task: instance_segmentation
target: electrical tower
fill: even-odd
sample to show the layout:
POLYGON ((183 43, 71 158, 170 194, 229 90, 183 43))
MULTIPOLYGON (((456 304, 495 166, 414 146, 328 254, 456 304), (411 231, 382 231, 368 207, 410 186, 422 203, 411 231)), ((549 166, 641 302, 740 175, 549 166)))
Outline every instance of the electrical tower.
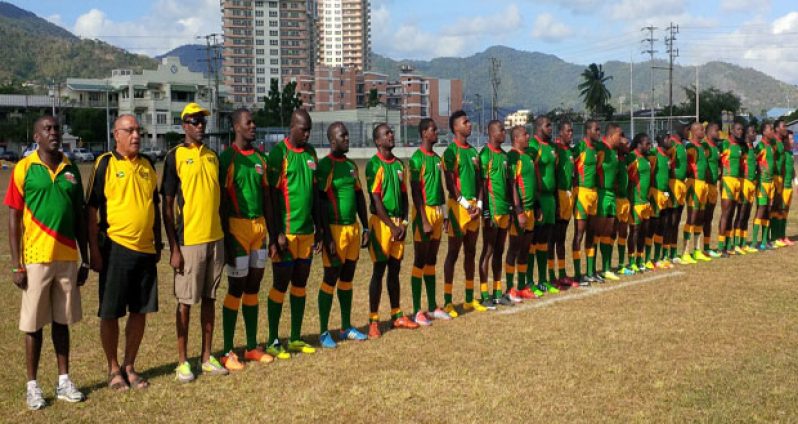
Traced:
POLYGON ((679 56, 678 48, 673 47, 676 40, 676 36, 679 32, 679 27, 672 22, 667 28, 668 34, 665 39, 666 51, 669 56, 669 110, 669 129, 671 126, 671 122, 673 114, 673 70, 675 58, 679 56))
POLYGON ((653 136, 655 128, 654 127, 654 54, 658 51, 654 49, 654 43, 658 40, 654 38, 654 31, 659 28, 652 26, 642 27, 641 31, 648 32, 648 37, 641 40, 641 41, 647 49, 643 50, 642 54, 648 54, 650 61, 650 89, 651 93, 650 102, 650 124, 649 133, 653 136))
POLYGON ((499 74, 501 63, 499 59, 492 57, 490 58, 491 66, 490 71, 490 75, 492 90, 492 119, 494 120, 498 119, 498 91, 501 81, 499 74))
POLYGON ((218 39, 222 34, 216 33, 212 33, 204 36, 197 36, 196 39, 205 39, 206 44, 205 47, 206 58, 200 60, 207 63, 207 75, 209 88, 213 82, 212 92, 209 99, 210 105, 209 111, 211 115, 211 119, 212 125, 209 132, 218 136, 220 129, 219 123, 220 115, 219 99, 218 95, 219 89, 219 71, 222 58, 221 51, 222 47, 221 43, 218 39))

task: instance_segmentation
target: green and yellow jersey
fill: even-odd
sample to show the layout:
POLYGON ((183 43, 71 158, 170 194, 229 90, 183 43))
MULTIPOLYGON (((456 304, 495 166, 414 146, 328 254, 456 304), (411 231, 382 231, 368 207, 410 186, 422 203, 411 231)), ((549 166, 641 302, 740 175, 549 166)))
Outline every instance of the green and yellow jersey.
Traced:
POLYGON ((463 197, 467 200, 476 200, 478 193, 477 180, 477 176, 480 172, 478 154, 476 149, 472 146, 468 144, 463 144, 455 138, 454 141, 448 145, 443 154, 443 160, 444 170, 452 172, 454 177, 454 183, 463 197))
MULTIPOLYGON (((378 152, 368 163, 366 169, 366 177, 370 192, 381 198, 387 215, 392 218, 401 218, 406 217, 407 212, 403 203, 403 197, 402 193, 406 193, 406 177, 403 162, 397 158, 385 159, 378 152)), ((376 215, 376 210, 372 198, 371 205, 371 213, 376 215)))
POLYGON ((597 154, 596 149, 591 140, 585 138, 576 145, 574 154, 575 156, 575 167, 578 187, 593 189, 596 188, 596 183, 597 171, 596 167, 597 163, 597 154))
POLYGON ((709 184, 713 185, 717 183, 719 178, 719 168, 720 164, 719 155, 719 144, 727 140, 722 140, 718 143, 706 137, 702 142, 707 160, 707 176, 706 180, 709 184))
MULTIPOLYGON (((528 211, 533 209, 536 198, 537 186, 537 174, 534 161, 530 155, 524 152, 512 148, 507 155, 510 168, 510 172, 515 184, 523 210, 528 211)), ((517 213, 521 211, 514 211, 517 213)))
POLYGON ((708 163, 706 153, 706 151, 701 144, 701 142, 694 142, 690 141, 685 147, 687 154, 687 177, 698 180, 706 181, 707 175, 708 163))
POLYGON ((574 185, 574 175, 575 167, 573 153, 570 147, 559 139, 557 139, 554 145, 557 157, 555 176, 558 190, 563 191, 571 191, 574 185))
POLYGON ((756 147, 757 164, 759 176, 759 181, 762 182, 768 183, 772 182, 775 171, 775 153, 772 142, 764 139, 762 139, 756 147))
POLYGON ((508 182, 509 173, 507 157, 507 153, 500 148, 495 148, 490 144, 486 144, 480 152, 480 164, 482 171, 482 177, 486 184, 487 192, 485 197, 487 204, 485 209, 491 212, 491 216, 506 215, 510 212, 511 201, 509 197, 508 182))
POLYGON ((253 219, 264 216, 264 190, 268 190, 267 160, 266 155, 255 149, 242 150, 235 144, 220 154, 220 181, 223 186, 225 201, 222 206, 227 217, 253 219))
POLYGON ((80 213, 85 202, 79 169, 62 154, 62 160, 54 171, 42 162, 37 150, 30 155, 22 159, 14 166, 4 202, 9 207, 23 212, 22 221, 23 230, 22 239, 22 260, 24 264, 47 263, 58 261, 78 261, 76 223, 83 218, 80 213))
MULTIPOLYGON (((615 186, 615 190, 616 198, 621 199, 627 199, 629 194, 628 195, 629 183, 629 176, 626 165, 630 159, 633 153, 629 153, 624 156, 619 155, 619 163, 616 180, 615 186)), ((650 181, 650 175, 649 178, 650 181)))
POLYGON ((672 142, 672 146, 668 151, 671 173, 669 177, 678 180, 683 181, 687 178, 688 158, 685 144, 679 137, 673 136, 671 138, 672 142))
POLYGON ((781 141, 776 138, 771 140, 772 142, 774 153, 774 160, 775 166, 774 175, 779 176, 784 176, 785 160, 785 150, 784 145, 781 141))
POLYGON ((723 140, 721 145, 720 160, 722 167, 722 175, 734 178, 739 178, 743 177, 743 169, 742 165, 743 161, 743 152, 740 144, 735 141, 727 140, 723 140))
POLYGON ((648 203, 648 193, 651 186, 651 163, 647 157, 635 150, 627 155, 624 173, 628 175, 628 198, 636 205, 642 205, 648 203))
POLYGON ((750 145, 746 143, 741 145, 742 157, 742 161, 741 161, 743 169, 742 171, 743 177, 749 181, 756 182, 758 181, 758 173, 757 154, 756 147, 752 144, 750 145))
POLYGON ((359 172, 356 164, 345 156, 339 158, 330 154, 318 161, 317 178, 319 189, 327 200, 324 212, 329 220, 329 224, 342 225, 350 225, 355 224, 357 216, 357 193, 362 190, 359 178, 359 172))
POLYGON ((608 145, 603 141, 597 144, 596 148, 597 152, 597 167, 598 185, 599 189, 610 191, 615 191, 616 183, 618 173, 619 163, 617 151, 608 145))
POLYGON ((411 182, 419 182, 421 189, 422 199, 425 205, 430 206, 439 206, 444 204, 445 198, 443 188, 442 159, 433 151, 427 151, 420 147, 411 157, 409 161, 410 175, 411 182))
POLYGON ((268 183, 276 192, 276 201, 277 207, 274 212, 276 225, 275 232, 298 235, 314 234, 313 207, 316 194, 318 161, 315 150, 311 145, 307 144, 301 148, 294 147, 289 140, 285 139, 282 143, 277 144, 269 153, 268 162, 268 183))
POLYGON ((668 192, 669 188, 670 168, 669 163, 670 161, 668 152, 661 147, 658 147, 650 152, 649 157, 650 166, 653 173, 651 184, 656 190, 663 192, 668 192))
POLYGON ((557 188, 555 172, 556 168, 556 153, 552 145, 533 136, 530 140, 528 152, 534 160, 538 179, 538 190, 542 193, 555 193, 557 188))

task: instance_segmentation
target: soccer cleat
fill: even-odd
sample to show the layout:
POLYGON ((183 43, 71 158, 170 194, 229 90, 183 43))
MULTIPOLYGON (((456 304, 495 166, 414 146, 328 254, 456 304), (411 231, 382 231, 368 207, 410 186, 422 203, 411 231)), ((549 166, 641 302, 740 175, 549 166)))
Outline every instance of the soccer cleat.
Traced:
POLYGON ((526 300, 531 300, 536 298, 535 294, 532 291, 529 287, 527 287, 523 289, 518 291, 518 294, 521 299, 526 300))
POLYGON ((493 298, 489 298, 485 299, 482 299, 481 304, 486 310, 490 310, 492 311, 497 309, 497 307, 495 303, 493 298))
POLYGON ((785 236, 782 240, 781 238, 782 243, 789 247, 794 246, 795 243, 793 241, 786 237, 785 236))
POLYGON ((494 303, 495 303, 502 306, 513 306, 515 302, 510 298, 509 294, 506 293, 499 298, 500 299, 495 299, 494 303))
POLYGON ((672 259, 672 263, 676 265, 681 264, 683 263, 681 257, 676 257, 672 259))
POLYGON ((421 311, 419 311, 414 315, 413 320, 414 322, 420 326, 430 326, 433 324, 432 323, 425 312, 421 311))
POLYGON ((203 374, 215 376, 229 375, 229 371, 212 355, 210 355, 208 361, 202 363, 200 367, 203 374))
POLYGON ((545 291, 552 294, 556 294, 560 292, 560 290, 554 286, 554 285, 549 282, 544 282, 540 284, 543 285, 545 289, 545 291))
POLYGON ((231 350, 226 354, 221 357, 221 363, 227 370, 232 371, 238 371, 244 369, 244 365, 239 360, 238 356, 231 350))
POLYGON ((295 340, 293 341, 289 341, 287 348, 288 352, 294 353, 311 354, 315 353, 316 349, 302 340, 295 340))
POLYGON ((285 350, 278 340, 275 340, 271 346, 266 349, 266 353, 276 359, 285 360, 290 359, 290 354, 287 352, 285 350))
POLYGON ((255 348, 250 350, 245 350, 244 355, 244 359, 248 361, 263 363, 270 363, 274 361, 274 357, 264 352, 262 347, 259 346, 255 348))
POLYGON ((690 253, 685 252, 681 258, 681 264, 697 264, 697 262, 692 256, 690 253))
POLYGON ((564 277, 560 279, 559 280, 559 284, 562 288, 571 287, 578 287, 578 284, 579 285, 577 281, 567 276, 564 277))
POLYGON ((540 288, 539 287, 535 287, 532 291, 534 295, 538 298, 543 297, 545 293, 544 291, 540 290, 540 288))
POLYGON ((616 274, 611 271, 606 271, 603 273, 603 277, 607 280, 614 281, 619 281, 620 279, 616 274))
POLYGON ((435 310, 428 313, 428 316, 435 320, 440 320, 447 321, 452 319, 452 317, 445 311, 440 308, 436 308, 435 310))
POLYGON ((593 281, 589 276, 585 275, 584 275, 580 277, 579 282, 579 286, 582 287, 589 287, 593 281))
POLYGON ((381 337, 381 333, 379 329, 378 322, 372 322, 369 324, 368 339, 371 340, 377 339, 381 337))
POLYGON ((510 299, 513 303, 519 303, 523 301, 518 290, 514 288, 513 288, 509 290, 508 290, 506 294, 510 299))
POLYGON ((637 264, 632 264, 630 268, 629 266, 629 270, 633 272, 635 274, 643 272, 638 268, 637 264))
POLYGON ((707 251, 707 255, 712 258, 720 258, 721 256, 722 255, 715 250, 710 249, 710 250, 707 251))
POLYGON ((190 365, 187 361, 180 364, 175 368, 176 376, 176 380, 181 383, 187 383, 193 381, 195 378, 190 365))
POLYGON ((766 244, 762 243, 763 244, 759 244, 756 248, 760 252, 768 250, 766 244))
POLYGON ((329 331, 326 331, 321 334, 320 333, 319 339, 321 347, 324 348, 329 349, 333 349, 337 347, 337 344, 333 339, 329 331))
POLYGON ((444 312, 448 313, 451 318, 457 318, 459 315, 456 310, 455 306, 451 303, 445 305, 443 311, 444 309, 444 312))
POLYGON ((705 255, 702 251, 698 250, 695 250, 693 254, 693 259, 697 261, 702 261, 706 262, 711 261, 711 258, 705 255))
POLYGON ((619 273, 624 276, 630 276, 635 274, 635 270, 634 272, 632 269, 625 267, 624 267, 619 270, 619 273))
POLYGON ((79 391, 77 387, 71 380, 68 379, 64 382, 56 385, 56 398, 67 402, 74 403, 81 402, 85 400, 85 395, 79 391))
POLYGON ((473 310, 479 312, 484 312, 488 310, 481 304, 476 300, 472 300, 471 302, 465 302, 463 305, 464 310, 468 311, 473 310))
POLYGON ((661 262, 662 268, 667 269, 672 269, 674 266, 672 262, 670 260, 666 259, 662 261, 661 262))
POLYGON ((753 246, 749 245, 745 245, 742 249, 747 253, 756 253, 760 251, 753 246))
POLYGON ((730 254, 726 251, 722 251, 720 255, 720 258, 729 258, 730 256, 730 254))
POLYGON ((359 341, 363 341, 367 339, 367 336, 358 330, 354 326, 347 329, 340 331, 340 339, 345 340, 359 341))
POLYGON ((735 254, 738 255, 746 255, 748 252, 739 246, 735 246, 734 251, 735 254))
POLYGON ((416 329, 420 326, 405 316, 401 316, 393 321, 393 327, 399 329, 416 329))
POLYGON ((786 247, 788 245, 781 240, 775 240, 773 243, 776 248, 786 247))
POLYGON ((40 410, 46 406, 46 402, 44 398, 43 393, 41 389, 37 384, 35 386, 27 388, 26 395, 26 403, 29 410, 40 410))
POLYGON ((653 263, 654 262, 649 260, 644 265, 647 270, 654 270, 656 269, 656 265, 653 263))

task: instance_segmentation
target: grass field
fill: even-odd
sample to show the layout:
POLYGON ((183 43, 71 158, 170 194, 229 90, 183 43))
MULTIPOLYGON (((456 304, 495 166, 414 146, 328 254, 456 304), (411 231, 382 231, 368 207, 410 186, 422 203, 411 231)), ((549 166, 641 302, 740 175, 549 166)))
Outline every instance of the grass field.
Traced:
MULTIPOLYGON (((51 404, 40 412, 27 412, 24 403, 25 372, 23 334, 17 330, 20 294, 6 273, 0 307, 6 317, 0 322, 0 354, 8 362, 0 370, 0 422, 243 422, 306 421, 391 422, 600 422, 729 422, 733 421, 798 422, 798 278, 795 274, 797 247, 784 249, 647 274, 591 289, 577 289, 495 312, 473 313, 417 331, 388 331, 377 341, 340 343, 339 348, 264 366, 252 365, 230 377, 202 378, 186 386, 173 382, 176 352, 171 272, 165 259, 160 264, 160 312, 151 315, 136 368, 152 382, 149 390, 115 393, 105 389, 106 367, 99 340, 97 312, 97 276, 93 273, 83 290, 84 321, 72 327, 72 377, 88 395, 87 402, 75 405, 52 401, 56 372, 55 361, 47 330, 39 379, 51 404)), ((367 321, 367 285, 372 271, 367 252, 363 250, 356 275, 353 322, 364 327, 367 321)), ((321 277, 321 260, 314 260, 303 331, 308 342, 317 343, 318 329, 316 296, 321 277)), ((410 312, 410 256, 402 268, 402 300, 405 311, 410 312)), ((195 365, 199 346, 198 311, 194 311, 189 348, 195 365)), ((268 290, 261 290, 260 341, 266 338, 265 296, 268 290)), ((458 262, 454 300, 462 301, 462 268, 458 262)), ((218 312, 214 347, 221 350, 221 318, 218 312)), ((337 328, 339 314, 337 300, 332 313, 331 328, 337 328)), ((0 171, 0 187, 6 189, 9 171, 0 171)), ((240 318, 236 344, 244 344, 243 325, 240 318)), ((283 315, 283 335, 288 335, 288 305, 283 315)), ((788 234, 797 234, 798 223, 791 217, 788 234)), ((2 242, 0 253, 8 261, 7 242, 2 242)), ((263 287, 271 286, 271 272, 267 269, 263 287)), ((226 291, 226 281, 218 291, 219 304, 226 291)), ((7 208, 0 208, 0 221, 7 221, 7 208)), ((384 294, 381 312, 387 317, 387 298, 384 294)))

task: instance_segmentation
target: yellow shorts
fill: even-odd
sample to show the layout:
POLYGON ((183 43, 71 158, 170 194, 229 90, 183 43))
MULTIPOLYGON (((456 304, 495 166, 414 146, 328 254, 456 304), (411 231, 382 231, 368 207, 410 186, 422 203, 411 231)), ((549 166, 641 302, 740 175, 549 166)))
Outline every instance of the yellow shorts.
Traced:
POLYGON ((229 217, 228 222, 227 247, 233 247, 234 265, 227 264, 226 269, 228 276, 240 278, 248 275, 249 268, 264 268, 267 256, 266 243, 267 229, 264 217, 252 219, 229 217))
POLYGON ((510 214, 504 214, 502 215, 495 215, 491 216, 490 220, 496 227, 500 229, 505 230, 509 228, 510 220, 510 214))
MULTIPOLYGON (((472 219, 465 208, 460 205, 456 200, 450 198, 447 202, 449 213, 448 237, 462 237, 468 232, 476 232, 479 230, 480 222, 480 218, 472 219)), ((475 199, 468 202, 472 205, 476 205, 477 201, 475 199)))
POLYGON ((619 222, 624 223, 629 223, 630 215, 630 200, 623 198, 616 198, 616 217, 619 222))
POLYGON ((429 241, 441 241, 444 217, 443 206, 431 206, 423 205, 425 215, 432 228, 432 232, 430 236, 427 236, 423 231, 423 224, 420 216, 417 216, 416 208, 412 208, 412 222, 414 237, 413 235, 414 242, 429 241))
POLYGON ((356 262, 359 258, 361 239, 361 232, 359 224, 340 225, 330 224, 330 229, 332 238, 335 244, 336 255, 331 257, 327 251, 326 247, 322 249, 323 255, 323 267, 340 266, 347 261, 352 261, 356 262))
POLYGON ((789 211, 792 199, 792 195, 793 189, 790 187, 785 187, 782 192, 782 196, 783 202, 784 208, 783 206, 784 211, 789 211))
POLYGON ((651 188, 649 191, 649 195, 651 215, 649 216, 659 217, 661 212, 670 206, 671 201, 670 196, 668 192, 661 191, 655 188, 651 188))
POLYGON ((773 178, 773 182, 775 195, 777 195, 781 194, 784 188, 784 181, 783 176, 778 175, 774 175, 773 178))
POLYGON ((718 187, 717 183, 707 183, 707 189, 708 187, 707 195, 707 199, 706 203, 709 205, 716 205, 718 200, 718 187))
POLYGON ((669 187, 671 195, 670 202, 670 206, 674 208, 685 205, 687 196, 687 185, 684 181, 676 179, 669 179, 669 187))
POLYGON ((741 198, 742 202, 750 204, 754 204, 756 202, 757 192, 757 187, 755 182, 744 178, 742 181, 742 187, 741 198))
MULTIPOLYGON (((404 241, 396 241, 392 239, 390 227, 386 224, 376 215, 372 215, 369 220, 370 236, 369 252, 373 262, 384 262, 391 258, 399 260, 403 259, 404 247, 404 241)), ((402 218, 391 218, 396 225, 401 225, 402 218)))
POLYGON ((644 221, 650 219, 652 215, 652 209, 651 204, 648 203, 644 204, 638 204, 633 206, 632 213, 632 223, 635 225, 640 225, 644 221))
MULTIPOLYGON (((534 229, 535 219, 535 214, 533 210, 526 210, 522 212, 526 219, 525 227, 524 225, 523 229, 525 232, 529 232, 534 229)), ((509 234, 512 236, 519 236, 519 226, 517 216, 514 216, 511 223, 509 234)))
POLYGON ((564 190, 558 190, 558 214, 557 219, 563 221, 570 221, 573 215, 574 208, 575 204, 575 197, 574 193, 564 190))
POLYGON ((576 196, 576 204, 575 219, 581 220, 585 220, 590 216, 596 216, 598 209, 598 197, 597 190, 578 186, 576 196))
POLYGON ((289 262, 297 260, 310 260, 312 253, 315 239, 313 234, 285 234, 287 241, 287 248, 282 255, 276 255, 271 258, 274 263, 285 262, 289 262))
POLYGON ((734 202, 738 202, 741 200, 742 188, 743 184, 742 182, 742 178, 726 176, 724 176, 721 181, 722 187, 721 200, 730 200, 734 202))
POLYGON ((774 197, 774 186, 772 182, 760 182, 757 193, 757 204, 760 206, 767 206, 772 204, 774 197))
POLYGON ((707 203, 707 198, 709 194, 709 187, 705 181, 701 180, 697 180, 689 178, 686 183, 688 190, 687 206, 692 208, 699 209, 704 209, 707 203))

